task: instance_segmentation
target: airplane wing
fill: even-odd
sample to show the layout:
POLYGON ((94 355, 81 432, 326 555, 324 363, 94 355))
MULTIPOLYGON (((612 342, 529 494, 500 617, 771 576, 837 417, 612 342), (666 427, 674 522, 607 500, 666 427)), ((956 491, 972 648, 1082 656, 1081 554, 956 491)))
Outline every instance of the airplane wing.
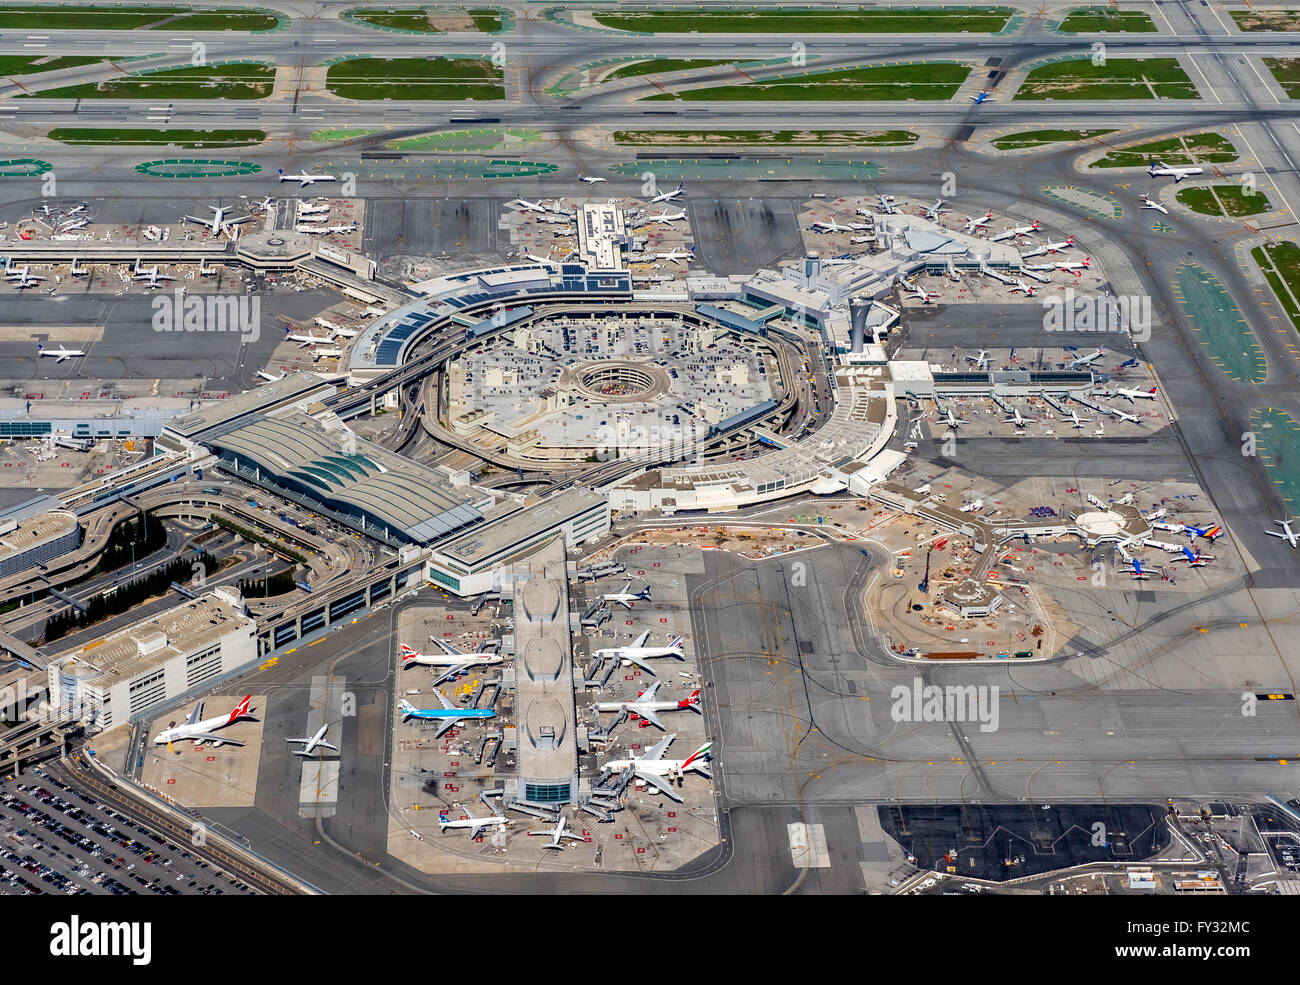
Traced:
POLYGON ((648 689, 639 696, 638 700, 651 701, 655 696, 658 689, 662 684, 662 680, 656 680, 648 689))
POLYGON ((462 656, 465 654, 454 646, 439 639, 435 638, 434 642, 438 646, 447 654, 453 656, 462 656))
POLYGON ((669 782, 664 778, 652 773, 637 771, 635 776, 648 785, 654 787, 674 801, 682 802, 682 797, 674 790, 669 782))
POLYGON ((657 760, 661 759, 669 746, 675 738, 675 734, 668 734, 666 736, 647 751, 643 759, 648 760, 657 760))
POLYGON ((648 641, 650 636, 650 631, 645 629, 630 645, 631 648, 640 648, 645 646, 648 641))
POLYGON ((187 719, 185 724, 190 725, 196 724, 201 718, 203 706, 203 702, 199 701, 196 705, 187 719))
POLYGON ((453 667, 445 669, 432 683, 432 686, 436 689, 440 684, 454 678, 463 668, 459 667, 453 667))
POLYGON ((333 751, 337 752, 339 751, 338 747, 330 743, 326 742, 322 740, 316 744, 322 748, 327 748, 333 751))
POLYGON ((641 668, 649 674, 657 676, 655 671, 651 665, 644 659, 628 654, 621 654, 620 659, 626 660, 635 665, 641 668))
POLYGON ((664 725, 654 712, 648 709, 638 708, 634 705, 630 705, 630 709, 634 710, 636 714, 640 716, 645 720, 649 722, 657 728, 664 729, 664 725))
POLYGON ((453 727, 457 725, 460 720, 452 718, 444 720, 435 731, 434 736, 435 741, 453 727))
POLYGON ((437 687, 432 689, 432 693, 438 697, 442 706, 446 710, 456 710, 457 706, 448 699, 437 687))
POLYGON ((243 746, 244 742, 231 739, 223 735, 214 733, 200 733, 184 736, 184 740, 217 742, 237 746, 243 746))

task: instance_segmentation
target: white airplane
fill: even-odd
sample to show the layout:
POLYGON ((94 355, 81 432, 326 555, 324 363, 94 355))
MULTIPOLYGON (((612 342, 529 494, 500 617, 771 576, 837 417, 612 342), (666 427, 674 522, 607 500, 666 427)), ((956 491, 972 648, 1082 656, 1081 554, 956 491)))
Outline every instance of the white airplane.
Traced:
POLYGON ((84 228, 89 225, 89 220, 85 218, 80 218, 63 223, 58 227, 59 231, 64 232, 72 231, 84 228))
POLYGON ((1132 569, 1130 576, 1133 580, 1146 580, 1150 575, 1149 570, 1143 568, 1141 559, 1136 557, 1131 559, 1132 569))
POLYGON ((328 215, 332 207, 328 201, 317 203, 309 201, 306 202, 299 200, 296 206, 296 213, 298 217, 321 216, 328 215))
POLYGON ((624 591, 604 594, 600 597, 603 602, 613 602, 626 608, 631 609, 636 601, 652 601, 650 586, 647 584, 640 593, 633 593, 626 590, 630 588, 632 579, 630 577, 624 585, 624 591))
POLYGON ((967 233, 973 233, 991 221, 992 217, 991 208, 986 211, 986 216, 979 218, 975 218, 967 217, 964 224, 964 231, 967 233))
POLYGON ((202 277, 215 275, 218 271, 214 268, 209 266, 206 258, 201 258, 198 270, 198 274, 202 277))
POLYGON ((249 710, 252 695, 246 695, 230 713, 200 720, 204 702, 198 702, 184 724, 178 726, 173 723, 155 737, 154 744, 170 744, 175 741, 187 739, 193 740, 196 747, 208 741, 215 747, 224 743, 236 746, 244 746, 243 742, 215 734, 218 730, 250 715, 249 710))
POLYGON ((229 227, 252 220, 252 216, 244 216, 226 220, 226 215, 233 211, 233 207, 208 207, 213 214, 212 218, 208 220, 189 215, 183 217, 183 221, 190 221, 206 227, 214 236, 218 236, 223 232, 229 233, 229 227))
POLYGON ((90 271, 88 267, 80 265, 79 258, 74 257, 69 270, 70 275, 74 277, 88 275, 90 271))
POLYGON ((887 215, 898 214, 898 209, 895 203, 895 196, 882 194, 878 196, 875 208, 880 212, 887 215))
POLYGON ((68 214, 72 215, 80 213, 87 209, 87 203, 83 201, 80 204, 68 209, 68 214))
POLYGON ((81 350, 69 349, 62 347, 55 349, 48 348, 38 344, 38 355, 41 357, 55 357, 56 363, 60 363, 70 358, 82 357, 86 355, 85 351, 81 350))
POLYGON ((661 222, 665 223, 687 219, 687 213, 683 210, 673 214, 663 212, 647 217, 646 224, 650 223, 661 222))
POLYGON ((956 429, 969 423, 963 420, 956 418, 951 409, 949 408, 945 410, 946 417, 941 419, 941 423, 945 424, 950 429, 956 429))
POLYGON ((1297 543, 1300 538, 1300 532, 1293 531, 1290 526, 1290 520, 1284 520, 1280 521, 1274 521, 1282 526, 1282 531, 1266 530, 1265 534, 1286 540, 1293 549, 1297 547, 1297 543))
POLYGON ((1005 419, 1003 423, 1013 423, 1017 429, 1026 427, 1031 422, 1021 415, 1018 407, 1013 407, 1013 416, 1005 419))
POLYGON ((5 277, 18 279, 11 281, 13 286, 19 289, 23 289, 35 286, 47 278, 31 275, 29 265, 24 264, 22 268, 15 268, 10 271, 6 271, 5 277))
POLYGON ((549 210, 541 202, 531 202, 526 200, 521 197, 518 197, 507 204, 513 205, 524 211, 540 213, 547 213, 549 210))
POLYGON ((1204 173, 1204 169, 1200 167, 1176 167, 1166 166, 1157 160, 1149 165, 1148 175, 1153 178, 1159 176, 1173 176, 1176 184, 1190 175, 1198 175, 1204 173))
POLYGON ((984 506, 982 498, 977 498, 976 500, 960 507, 958 511, 964 513, 980 511, 984 506))
POLYGON ((268 211, 274 202, 273 198, 269 196, 253 204, 256 207, 263 211, 268 211))
POLYGON ((1106 392, 1101 395, 1110 397, 1119 396, 1124 398, 1131 403, 1136 399, 1156 399, 1158 390, 1154 386, 1147 390, 1138 390, 1126 388, 1121 388, 1106 392))
POLYGON ((673 250, 667 253, 655 253, 655 259, 672 261, 673 262, 694 260, 694 246, 688 250, 673 250))
POLYGON ((1215 556, 1202 554, 1199 550, 1194 552, 1189 548, 1184 546, 1180 548, 1181 556, 1172 558, 1169 563, 1172 564, 1183 562, 1187 562, 1190 567, 1196 567, 1207 566, 1208 562, 1213 561, 1215 556))
POLYGON ((336 336, 346 338, 354 338, 360 331, 355 329, 346 328, 320 317, 315 317, 312 323, 336 336))
POLYGON ((302 748, 292 751, 294 755, 310 756, 316 748, 330 749, 335 752, 339 751, 338 747, 324 740, 326 734, 329 727, 328 723, 321 726, 311 738, 286 738, 287 743, 302 743, 302 748))
POLYGON ((47 201, 38 209, 33 209, 33 214, 39 212, 47 217, 52 214, 52 210, 47 201))
MULTIPOLYGON (((1064 241, 1053 243, 1047 243, 1031 251, 1024 252, 1021 256, 1026 258, 1040 255, 1051 252, 1055 253, 1074 247, 1073 241, 1074 237, 1072 234, 1064 241)), ((1029 267, 1025 269, 1053 269, 1051 264, 1035 267, 1029 267)))
POLYGON ((1162 204, 1151 199, 1146 193, 1141 195, 1142 209, 1149 209, 1156 210, 1164 214, 1168 214, 1168 208, 1162 204))
POLYGON ((582 182, 590 184, 606 182, 607 178, 579 174, 578 179, 582 182))
POLYGON ((1075 429, 1083 428, 1086 424, 1091 423, 1091 419, 1079 419, 1076 411, 1072 409, 1070 413, 1070 420, 1071 426, 1075 429))
POLYGON ((684 659, 683 648, 684 639, 680 634, 663 646, 646 646, 651 632, 645 629, 629 646, 606 648, 595 650, 595 655, 601 657, 609 656, 641 667, 651 674, 656 672, 645 661, 650 659, 670 656, 680 660, 684 659))
POLYGON ((160 274, 158 265, 148 268, 142 268, 138 257, 132 271, 133 279, 147 281, 146 287, 151 289, 163 286, 162 282, 176 279, 169 275, 160 274))
POLYGON ((448 820, 440 810, 438 823, 440 832, 444 833, 449 829, 469 829, 471 840, 478 838, 490 827, 499 827, 504 828, 510 824, 511 820, 503 815, 493 815, 485 817, 476 817, 466 808, 461 808, 467 816, 463 818, 448 820))
POLYGON ((1002 232, 990 237, 991 241, 998 242, 1015 237, 1029 235, 1039 230, 1039 221, 1036 220, 1031 226, 1022 226, 1010 227, 1002 232))
POLYGON ((558 265, 558 261, 552 260, 550 251, 545 257, 540 257, 524 251, 521 255, 528 260, 538 263, 553 265, 558 265))
POLYGON ((333 336, 316 336, 310 333, 306 335, 292 333, 294 332, 286 325, 286 340, 297 342, 299 348, 321 344, 327 344, 333 341, 333 336))
POLYGON ((676 734, 669 734, 647 751, 644 757, 608 761, 604 767, 614 773, 631 771, 639 781, 657 789, 675 801, 681 802, 682 798, 672 788, 672 779, 682 780, 686 771, 694 771, 712 780, 712 774, 708 770, 706 760, 710 754, 713 742, 707 741, 685 760, 667 760, 662 757, 675 738, 676 734))
POLYGON ((859 223, 850 223, 847 225, 840 225, 833 218, 828 221, 813 221, 812 228, 816 231, 824 233, 845 232, 860 231, 869 228, 867 224, 859 223))
POLYGON ((1077 277, 1081 276, 1083 270, 1090 269, 1091 261, 1090 256, 1086 256, 1082 261, 1056 261, 1053 265, 1056 269, 1073 273, 1077 277))
POLYGON ((561 814, 554 828, 539 830, 530 830, 526 833, 531 836, 549 836, 551 841, 543 845, 543 848, 563 850, 564 845, 561 839, 567 838, 585 842, 585 836, 579 833, 566 830, 567 820, 565 816, 561 814))
POLYGON ((925 209, 924 216, 927 220, 938 221, 939 217, 947 211, 941 207, 946 203, 943 199, 939 198, 931 207, 925 209))
POLYGON ((504 658, 500 654, 484 651, 467 653, 439 640, 434 641, 444 652, 436 654, 424 654, 405 644, 401 646, 401 666, 404 668, 416 666, 427 666, 443 672, 433 683, 435 686, 463 671, 473 667, 502 664, 504 658))
POLYGON ((913 296, 920 300, 924 304, 929 304, 932 297, 938 297, 938 294, 932 294, 926 290, 916 285, 905 278, 900 276, 898 281, 903 288, 913 296))
POLYGON ((285 378, 287 372, 283 371, 278 375, 273 375, 263 370, 259 367, 256 374, 257 376, 261 377, 263 382, 274 382, 279 380, 285 378))
POLYGON ((1129 414, 1113 407, 1103 407, 1102 409, 1109 413, 1121 422, 1139 423, 1140 419, 1137 415, 1129 414))
POLYGON ((646 690, 639 693, 635 699, 623 701, 599 702, 595 706, 597 712, 616 712, 626 711, 634 717, 639 717, 663 731, 665 727, 655 713, 663 711, 672 711, 690 709, 702 714, 700 706, 700 690, 696 689, 688 697, 678 700, 654 700, 657 691, 662 682, 657 680, 646 690))
POLYGON ((317 175, 304 172, 296 174, 288 174, 282 169, 278 169, 279 181, 298 181, 302 188, 318 181, 325 182, 332 182, 337 180, 337 177, 332 175, 317 175))
POLYGON ((1022 279, 1017 278, 1014 286, 1008 289, 1008 293, 1023 293, 1025 297, 1030 297, 1034 295, 1036 288, 1026 284, 1022 279))
POLYGON ((981 369, 987 369, 989 362, 989 356, 987 351, 981 349, 976 356, 966 355, 966 360, 974 364, 981 369))
POLYGON ((650 200, 651 204, 672 201, 684 193, 684 188, 683 183, 679 183, 676 189, 656 195, 650 200))
POLYGON ((1068 369, 1073 370, 1082 367, 1090 366, 1097 360, 1104 357, 1104 351, 1100 346, 1096 352, 1085 355, 1074 356, 1067 364, 1068 369))

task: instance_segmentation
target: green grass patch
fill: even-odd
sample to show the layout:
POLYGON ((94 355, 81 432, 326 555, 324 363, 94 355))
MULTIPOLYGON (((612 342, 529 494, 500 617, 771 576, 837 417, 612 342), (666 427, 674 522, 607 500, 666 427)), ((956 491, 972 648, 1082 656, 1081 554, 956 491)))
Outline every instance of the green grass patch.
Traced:
POLYGON ((622 66, 604 77, 604 81, 655 74, 681 71, 733 64, 735 60, 717 59, 658 59, 650 61, 637 62, 622 66))
POLYGON ((1300 10, 1284 10, 1255 8, 1246 10, 1233 10, 1229 12, 1239 29, 1246 32, 1265 31, 1293 31, 1300 30, 1300 10))
POLYGON ((483 33, 499 32, 502 28, 501 12, 493 8, 475 8, 467 11, 433 7, 412 7, 385 9, 362 8, 347 12, 350 18, 365 24, 398 30, 422 33, 437 33, 477 31, 483 33))
POLYGON ((83 99, 106 98, 142 98, 176 100, 191 99, 231 99, 244 100, 264 98, 270 94, 274 85, 275 67, 264 64, 231 64, 233 65, 179 68, 46 90, 17 98, 74 98, 83 99))
POLYGON ((64 127, 50 130, 47 136, 51 139, 70 144, 169 145, 191 148, 205 148, 253 145, 266 140, 266 133, 260 130, 203 130, 181 129, 154 130, 150 129, 113 129, 64 127))
POLYGON ((1294 99, 1300 92, 1300 58, 1277 58, 1265 57, 1263 61, 1289 97, 1294 99))
POLYGON ((0 57, 0 76, 18 76, 78 67, 105 61, 102 57, 63 56, 50 58, 49 56, 27 56, 8 55, 0 57))
POLYGON ((843 101, 916 99, 921 100, 942 100, 951 98, 969 74, 969 66, 949 63, 890 65, 809 73, 767 81, 712 86, 647 97, 646 100, 682 99, 694 101, 718 100, 741 101, 843 101))
POLYGON ((1235 217, 1253 215, 1268 211, 1271 207, 1267 197, 1261 190, 1249 195, 1240 185, 1222 185, 1190 187, 1179 191, 1176 195, 1177 200, 1194 211, 1205 215, 1235 217))
POLYGON ((521 147, 539 140, 542 136, 539 131, 526 128, 483 128, 485 129, 432 133, 386 142, 387 149, 404 150, 418 150, 430 152, 460 153, 490 150, 506 145, 508 138, 517 138, 512 146, 521 147))
POLYGON ((1082 33, 1115 32, 1155 32, 1157 29, 1149 14, 1139 11, 1117 11, 1093 8, 1085 8, 1071 11, 1058 28, 1063 32, 1082 33))
POLYGON ((437 58, 352 59, 337 63, 328 70, 326 84, 329 90, 344 98, 359 100, 393 99, 398 100, 499 100, 505 98, 503 71, 484 58, 437 58))
POLYGON ((315 141, 332 142, 355 139, 384 132, 378 130, 356 129, 333 129, 331 130, 322 130, 313 132, 311 139, 315 141))
POLYGON ((1197 133, 1166 138, 1112 151, 1090 166, 1105 168, 1124 167, 1145 167, 1151 162, 1157 160, 1165 164, 1173 166, 1228 163, 1236 160, 1238 155, 1234 145, 1223 135, 1215 133, 1197 133))
POLYGON ((995 33, 1005 27, 1014 10, 1003 7, 977 7, 949 10, 862 10, 850 11, 737 9, 725 11, 706 11, 679 9, 657 10, 597 10, 592 13, 594 20, 603 26, 619 30, 646 33, 847 33, 952 33, 956 32, 995 33))
POLYGON ((1074 59, 1041 65, 1029 73, 1015 95, 1016 100, 1069 99, 1195 99, 1199 94, 1175 58, 1154 58, 1144 59, 1110 58, 1102 65, 1094 65, 1090 59, 1074 59))
POLYGON ((1207 349, 1211 358, 1224 373, 1237 381, 1261 383, 1267 375, 1267 361, 1251 329, 1244 319, 1235 299, 1216 276, 1198 265, 1184 261, 1176 268, 1174 276, 1174 294, 1187 315, 1194 332, 1207 349))
POLYGON ((1296 330, 1300 332, 1300 246, 1290 242, 1276 242, 1252 249, 1251 254, 1296 330))
MULTIPOLYGON (((1259 459, 1286 506, 1286 513, 1294 516, 1300 512, 1300 424, 1290 415, 1275 408, 1258 408, 1250 414, 1250 432, 1256 436, 1256 449, 1259 459)), ((1259 517, 1261 524, 1269 524, 1271 529, 1281 530, 1272 522, 1274 518, 1266 512, 1259 517)), ((1275 518, 1283 519, 1286 514, 1275 518)))
POLYGON ((1044 130, 1001 136, 991 141, 992 146, 1001 150, 1023 149, 1058 142, 1074 142, 1092 138, 1114 132, 1112 129, 1079 129, 1075 130, 1055 129, 1044 130))
POLYGON ((19 30, 97 30, 114 31, 135 29, 214 31, 225 30, 244 31, 271 30, 279 24, 279 17, 265 12, 232 8, 207 11, 193 11, 190 7, 86 5, 82 6, 30 5, 6 5, 0 5, 0 29, 19 30))
POLYGON ((907 146, 919 139, 917 134, 903 130, 867 131, 837 130, 763 130, 707 131, 674 130, 670 131, 614 131, 615 144, 626 146, 723 146, 746 145, 870 146, 907 146))

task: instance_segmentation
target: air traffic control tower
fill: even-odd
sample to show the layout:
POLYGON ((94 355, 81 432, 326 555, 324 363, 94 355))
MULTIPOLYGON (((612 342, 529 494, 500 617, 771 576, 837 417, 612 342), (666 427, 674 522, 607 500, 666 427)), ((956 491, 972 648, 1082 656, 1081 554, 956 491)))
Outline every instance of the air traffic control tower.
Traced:
POLYGON ((578 771, 575 698, 566 556, 563 538, 556 538, 530 557, 511 566, 515 621, 515 662, 518 775, 513 792, 507 783, 506 798, 534 804, 556 806, 578 800, 578 771))

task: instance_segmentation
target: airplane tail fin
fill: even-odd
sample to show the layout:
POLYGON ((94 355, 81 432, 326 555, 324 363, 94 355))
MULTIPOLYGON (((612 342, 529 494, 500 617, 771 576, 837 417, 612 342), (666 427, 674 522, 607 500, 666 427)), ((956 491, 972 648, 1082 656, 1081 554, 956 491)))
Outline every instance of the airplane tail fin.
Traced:
POLYGON ((681 648, 684 643, 684 637, 681 635, 677 635, 669 644, 669 648, 681 648))
POLYGON ((410 716, 416 709, 409 702, 404 699, 400 701, 399 706, 403 716, 410 716))
POLYGON ((420 655, 417 650, 403 643, 400 648, 401 657, 404 662, 411 660, 420 655))
POLYGON ((251 701, 251 695, 246 695, 231 713, 227 723, 232 723, 240 718, 249 714, 249 705, 251 701))
POLYGON ((682 767, 683 771, 689 768, 694 764, 703 760, 711 755, 712 741, 707 741, 701 746, 694 753, 683 762, 682 767))
POLYGON ((701 689, 695 689, 683 703, 683 707, 689 708, 700 711, 701 689))

